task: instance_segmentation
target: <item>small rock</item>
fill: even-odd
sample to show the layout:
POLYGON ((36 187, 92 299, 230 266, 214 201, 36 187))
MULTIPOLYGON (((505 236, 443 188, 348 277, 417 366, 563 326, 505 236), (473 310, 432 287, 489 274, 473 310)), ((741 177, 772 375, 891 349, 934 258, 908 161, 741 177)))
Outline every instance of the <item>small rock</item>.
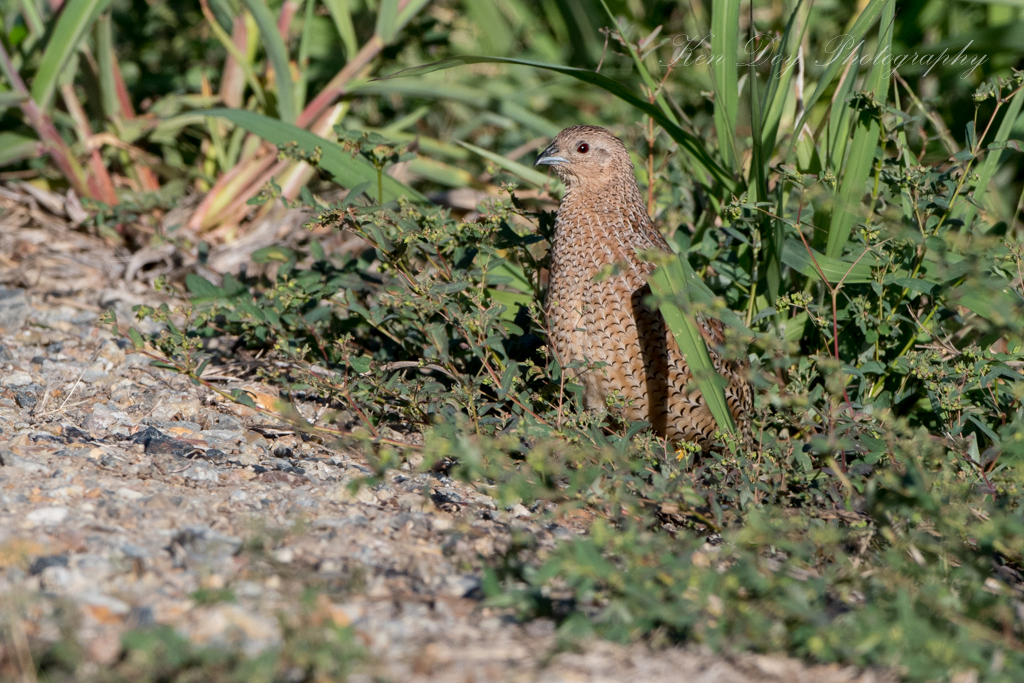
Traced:
POLYGON ((195 566, 197 564, 210 564, 229 560, 239 549, 242 543, 240 539, 219 534, 207 527, 185 527, 174 535, 168 548, 173 558, 175 567, 195 566))
POLYGON ((41 574, 46 569, 50 567, 68 567, 68 557, 65 553, 59 555, 39 556, 31 564, 29 568, 29 574, 33 576, 41 574))
POLYGON ((283 483, 295 486, 307 482, 304 478, 288 473, 277 470, 273 471, 266 471, 260 475, 259 480, 265 483, 283 483))
POLYGON ((197 464, 187 469, 179 475, 185 479, 200 482, 207 482, 218 483, 220 479, 220 474, 215 470, 202 464, 197 464))
POLYGON ((107 377, 108 373, 106 371, 99 369, 89 369, 81 377, 81 381, 85 383, 91 384, 107 377))
POLYGON ((200 457, 211 462, 220 463, 227 460, 227 455, 221 450, 215 448, 211 448, 200 454, 193 457, 200 457))
POLYGON ((40 583, 46 590, 58 593, 67 593, 84 585, 86 581, 85 577, 81 573, 60 565, 51 565, 43 569, 40 574, 40 583))
POLYGON ((40 507, 28 513, 25 518, 28 523, 33 526, 46 526, 59 524, 67 518, 69 510, 65 507, 40 507))
MULTIPOLYGON (((236 416, 217 413, 209 410, 208 427, 211 430, 229 430, 233 432, 238 432, 242 429, 243 425, 242 421, 236 416)), ((239 437, 242 435, 239 432, 239 437)))
POLYGON ((379 501, 378 495, 367 487, 365 486, 359 488, 354 498, 358 502, 366 504, 377 504, 379 501))
POLYGON ((49 490, 50 497, 55 499, 60 498, 75 498, 81 496, 85 491, 84 487, 77 485, 68 485, 49 490))
POLYGON ((189 436, 190 439, 194 434, 201 432, 201 426, 196 422, 184 420, 176 421, 159 420, 152 418, 145 418, 139 422, 144 425, 152 426, 165 433, 177 436, 189 436))
POLYGON ((7 467, 14 467, 22 469, 27 472, 48 474, 51 469, 42 464, 17 455, 6 449, 0 449, 0 465, 7 467))
POLYGON ((17 371, 9 374, 1 379, 0 380, 0 384, 10 387, 21 387, 26 386, 32 383, 32 376, 27 372, 21 371, 17 371))
POLYGON ((87 430, 97 432, 113 431, 127 437, 127 427, 135 425, 126 412, 112 409, 103 403, 98 403, 93 406, 93 411, 86 419, 83 425, 87 430))
POLYGON ((116 496, 124 500, 133 501, 139 500, 147 496, 144 494, 126 487, 121 487, 114 492, 116 496))
POLYGON ((434 506, 432 501, 428 498, 418 493, 408 493, 398 496, 397 501, 400 508, 404 510, 427 511, 431 510, 434 506))
POLYGON ((146 548, 130 543, 126 543, 121 546, 121 549, 125 556, 134 559, 145 559, 150 557, 150 553, 146 548))
POLYGON ((78 602, 89 606, 101 608, 110 614, 117 615, 127 615, 130 610, 129 606, 122 601, 112 597, 95 592, 86 592, 75 596, 78 602))
POLYGON ((26 410, 31 410, 36 406, 37 401, 34 395, 26 391, 19 391, 15 390, 15 400, 18 406, 26 410))
POLYGON ((30 311, 24 290, 4 288, 0 287, 0 331, 11 333, 22 327, 30 311))
POLYGON ((132 438, 132 442, 142 444, 146 454, 184 456, 196 450, 195 446, 186 442, 171 438, 153 427, 149 427, 136 433, 132 438))
POLYGON ((520 503, 516 503, 509 511, 510 516, 514 518, 527 518, 533 515, 530 510, 520 503))
POLYGON ((248 657, 254 657, 266 649, 279 644, 282 640, 281 627, 277 621, 259 614, 247 611, 243 607, 233 604, 220 604, 196 609, 193 613, 193 627, 185 629, 190 641, 207 646, 234 644, 240 637, 242 650, 248 657))
POLYGON ((66 440, 76 442, 89 442, 93 441, 91 436, 74 425, 66 424, 61 425, 62 434, 66 440))
POLYGON ((66 448, 55 451, 54 455, 67 457, 80 458, 86 458, 92 460, 100 460, 106 455, 102 448, 89 446, 91 447, 66 448))
MULTIPOLYGON (((170 421, 177 417, 188 419, 199 415, 201 408, 200 403, 197 398, 190 400, 169 400, 163 401, 153 409, 151 417, 156 420, 165 421, 170 421)), ((200 431, 197 427, 196 431, 200 431)))
POLYGON ((453 597, 463 598, 464 597, 475 597, 481 586, 481 582, 479 578, 472 575, 458 575, 450 574, 445 579, 445 589, 447 593, 453 597))
POLYGON ((199 437, 206 441, 212 446, 232 448, 244 439, 240 430, 220 429, 210 429, 199 432, 199 437))

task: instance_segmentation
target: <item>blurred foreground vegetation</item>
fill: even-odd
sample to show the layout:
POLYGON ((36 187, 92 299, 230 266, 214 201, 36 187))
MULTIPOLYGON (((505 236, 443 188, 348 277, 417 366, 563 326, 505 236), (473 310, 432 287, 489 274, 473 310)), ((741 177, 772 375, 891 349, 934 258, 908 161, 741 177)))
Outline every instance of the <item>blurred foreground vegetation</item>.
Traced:
POLYGON ((507 506, 519 502, 553 518, 580 509, 591 521, 589 533, 542 555, 525 536, 497 563, 485 567, 487 601, 528 618, 553 615, 567 644, 584 635, 784 652, 817 660, 890 668, 908 680, 1024 681, 1024 336, 1022 182, 1024 11, 1019 2, 755 2, 603 2, 587 0, 355 0, 151 2, 120 0, 0 0, 0 178, 76 194, 93 213, 85 228, 133 249, 171 242, 186 251, 236 238, 278 202, 309 208, 312 227, 333 226, 364 238, 353 251, 329 254, 312 238, 303 249, 268 248, 254 253, 261 275, 225 274, 215 283, 193 274, 173 285, 192 298, 183 310, 140 310, 169 324, 161 336, 130 338, 166 366, 228 394, 201 375, 220 360, 207 342, 224 335, 279 362, 261 372, 293 401, 315 397, 333 407, 326 424, 310 425, 282 405, 296 423, 362 449, 380 473, 421 452, 424 464, 476 483, 507 506), (659 443, 640 425, 582 411, 574 373, 545 352, 544 265, 560 186, 531 167, 535 152, 565 126, 583 122, 607 126, 626 140, 653 217, 681 256, 663 265, 671 284, 659 302, 684 322, 698 310, 719 316, 730 330, 729 353, 751 358, 758 393, 754 447, 739 446, 723 424, 722 448, 703 454, 659 443), (188 218, 168 226, 159 217, 184 201, 188 218))

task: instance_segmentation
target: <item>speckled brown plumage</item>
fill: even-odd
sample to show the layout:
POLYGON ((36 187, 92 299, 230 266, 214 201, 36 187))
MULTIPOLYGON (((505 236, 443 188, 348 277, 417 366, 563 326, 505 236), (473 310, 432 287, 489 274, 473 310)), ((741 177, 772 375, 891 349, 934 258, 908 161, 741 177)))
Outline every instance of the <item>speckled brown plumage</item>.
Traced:
MULTIPOLYGON (((546 308, 552 349, 563 366, 575 360, 606 365, 582 373, 586 405, 591 408, 604 408, 606 397, 616 392, 627 400, 626 419, 650 421, 656 433, 674 442, 688 441, 706 446, 716 424, 678 347, 659 312, 644 303, 650 292, 646 279, 655 266, 641 258, 638 253, 655 249, 669 251, 669 246, 649 219, 625 145, 607 130, 592 126, 575 126, 562 131, 536 162, 552 165, 567 187, 559 209, 553 242, 546 308)), ((714 348, 724 342, 723 329, 719 321, 703 317, 699 320, 716 368, 727 380, 726 396, 730 411, 744 433, 748 433, 752 394, 745 364, 724 360, 714 348)))

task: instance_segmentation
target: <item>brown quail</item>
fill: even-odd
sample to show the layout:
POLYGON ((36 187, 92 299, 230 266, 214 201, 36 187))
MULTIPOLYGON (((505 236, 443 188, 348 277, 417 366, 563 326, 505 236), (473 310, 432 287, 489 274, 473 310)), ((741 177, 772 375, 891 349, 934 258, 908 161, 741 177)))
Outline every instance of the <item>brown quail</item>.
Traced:
MULTIPOLYGON (((644 302, 650 291, 646 278, 656 266, 640 258, 639 252, 671 249, 653 225, 634 177, 633 165, 624 144, 607 130, 596 126, 575 126, 562 130, 534 165, 551 165, 567 188, 558 211, 553 241, 546 309, 550 335, 549 344, 563 367, 574 361, 605 364, 582 372, 587 408, 604 408, 608 396, 618 394, 625 400, 624 418, 649 421, 656 433, 672 442, 694 442, 706 448, 717 425, 674 338, 668 331, 660 311, 644 302)), ((726 396, 729 410, 743 433, 748 434, 752 395, 744 363, 722 359, 715 347, 725 342, 720 322, 700 315, 699 319, 715 368, 727 381, 726 396)))

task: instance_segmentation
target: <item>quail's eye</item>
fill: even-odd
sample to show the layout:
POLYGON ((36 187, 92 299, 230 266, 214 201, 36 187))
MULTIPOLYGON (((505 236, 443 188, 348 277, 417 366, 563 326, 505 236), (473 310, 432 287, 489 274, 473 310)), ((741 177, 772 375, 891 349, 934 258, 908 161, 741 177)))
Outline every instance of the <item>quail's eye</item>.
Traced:
POLYGON ((578 153, 584 154, 588 152, 589 150, 589 146, 588 144, 584 142, 585 143, 580 143, 577 148, 578 153))

